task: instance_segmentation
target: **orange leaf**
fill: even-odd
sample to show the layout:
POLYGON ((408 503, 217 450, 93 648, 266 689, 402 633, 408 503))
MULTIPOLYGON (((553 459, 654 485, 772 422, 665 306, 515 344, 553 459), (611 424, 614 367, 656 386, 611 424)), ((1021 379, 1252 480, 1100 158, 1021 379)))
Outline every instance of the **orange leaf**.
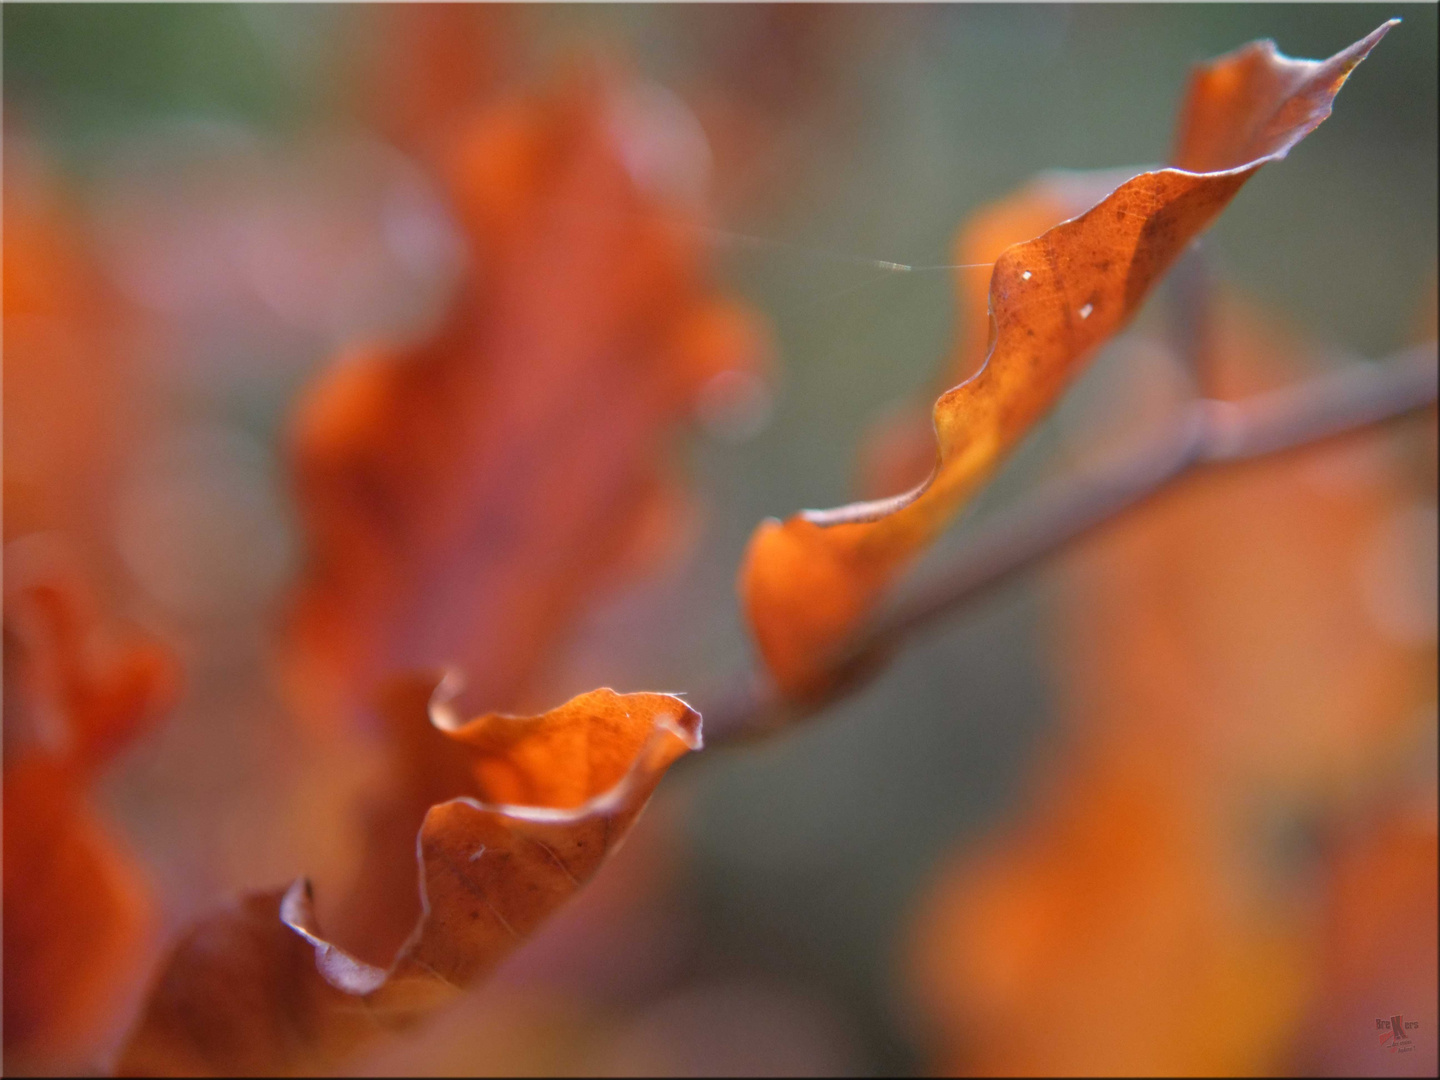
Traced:
POLYGON ((153 643, 132 639, 104 649, 98 639, 98 616, 72 575, 42 563, 38 546, 21 540, 6 546, 5 566, 6 751, 4 773, 4 1032, 6 1063, 12 1068, 90 1068, 131 982, 139 976, 152 931, 152 904, 141 873, 101 824, 90 804, 88 791, 98 772, 175 696, 176 668, 170 654, 153 643))
POLYGON ((707 279, 690 187, 697 160, 673 106, 640 86, 588 73, 545 95, 498 104, 476 118, 450 148, 447 183, 470 249, 471 267, 446 323, 431 339, 411 348, 361 348, 344 359, 305 397, 293 427, 295 489, 308 547, 307 565, 292 600, 282 656, 304 714, 332 727, 350 722, 386 672, 455 664, 487 707, 515 707, 550 648, 597 588, 654 544, 655 520, 676 503, 666 463, 672 439, 714 376, 755 366, 766 349, 762 328, 746 307, 716 294, 707 279))
POLYGON ((452 728, 435 727, 430 715, 443 717, 450 693, 444 682, 418 677, 395 681, 387 691, 387 712, 411 728, 430 754, 442 750, 449 775, 466 777, 470 793, 431 806, 417 837, 422 913, 414 931, 387 969, 368 964, 326 940, 318 926, 308 883, 246 897, 238 907, 198 925, 176 948, 121 1059, 122 1074, 297 1073, 333 1068, 376 1030, 399 1028, 444 1003, 493 967, 590 878, 626 833, 670 763, 700 746, 700 716, 672 695, 591 691, 541 716, 524 718, 492 714, 452 728))
MULTIPOLYGON (((973 215, 957 235, 952 248, 952 263, 968 268, 954 279, 960 330, 936 392, 965 380, 983 366, 990 346, 989 277, 975 268, 992 264, 1008 249, 1083 213, 1131 176, 1129 172, 1057 170, 1039 175, 1020 190, 985 207, 973 215)), ((934 425, 929 407, 890 417, 868 433, 861 454, 861 491, 868 497, 921 484, 934 468, 935 450, 934 425)))
POLYGON ((740 587, 759 648, 777 684, 794 697, 822 690, 829 661, 896 578, 952 517, 1006 453, 1048 408, 1094 350, 1127 323, 1170 264, 1262 165, 1281 158, 1328 115, 1332 100, 1350 73, 1393 24, 1389 23, 1327 61, 1299 61, 1280 56, 1270 42, 1255 43, 1196 72, 1182 115, 1179 163, 1202 171, 1168 168, 1135 176, 1084 215, 1003 252, 994 264, 989 293, 994 332, 988 360, 976 375, 938 398, 933 414, 938 443, 937 463, 928 481, 895 498, 764 522, 753 536, 740 577, 740 587))
MULTIPOLYGON (((995 263, 1009 248, 1034 238, 1090 209, 1133 176, 1127 170, 1055 171, 1040 174, 1019 190, 975 213, 957 235, 952 250, 953 263, 969 266, 995 263)), ((990 277, 982 273, 963 273, 956 276, 956 299, 962 329, 946 373, 951 383, 962 381, 983 367, 991 346, 990 277)))

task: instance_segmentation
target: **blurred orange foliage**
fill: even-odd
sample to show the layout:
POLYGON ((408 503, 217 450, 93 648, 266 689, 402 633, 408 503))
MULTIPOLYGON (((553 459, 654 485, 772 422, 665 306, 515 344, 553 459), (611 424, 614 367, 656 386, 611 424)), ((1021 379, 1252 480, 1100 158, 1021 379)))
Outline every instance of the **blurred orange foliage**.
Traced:
POLYGON ((543 95, 496 104, 468 125, 448 156, 449 187, 470 248, 471 270, 445 325, 435 337, 414 347, 361 349, 337 365, 306 397, 293 424, 294 485, 309 551, 281 651, 305 715, 325 727, 352 723, 383 672, 455 662, 465 670, 471 694, 491 708, 517 705, 540 661, 597 588, 663 547, 680 498, 666 464, 674 437, 709 381, 725 372, 755 372, 768 351, 764 331, 749 310, 714 292, 707 279, 686 146, 639 84, 588 72, 543 95))
POLYGON ((178 670, 168 650, 134 636, 107 642, 93 603, 74 571, 43 563, 22 539, 6 546, 5 630, 4 899, 4 1035, 7 1067, 23 1070, 38 1061, 82 1067, 108 1034, 117 1008, 132 991, 148 955, 154 928, 149 891, 139 871, 91 809, 88 792, 99 771, 174 700, 178 670))
POLYGON ((36 150, 17 132, 7 132, 4 201, 4 488, 6 540, 42 530, 61 532, 92 569, 108 574, 110 498, 115 476, 138 419, 139 370, 133 352, 138 330, 97 266, 88 236, 36 150))
POLYGON ((1302 949, 1304 924, 1266 900, 1244 876, 1218 808, 1198 804, 1167 767, 1139 750, 1072 766, 1019 824, 952 869, 928 895, 914 935, 913 976, 934 1041, 933 1067, 943 1075, 1240 1075, 1271 1071, 1278 1060, 1276 1031, 1297 1020, 1309 974, 1302 949))
POLYGON ((13 134, 7 140, 4 264, 5 745, 4 766, 4 1036, 7 1067, 88 1067, 144 966, 154 929, 149 891, 130 857, 102 825, 90 803, 90 787, 112 759, 174 700, 178 676, 173 656, 157 643, 114 629, 113 611, 120 603, 108 530, 114 477, 135 430, 137 371, 128 352, 135 329, 98 271, 82 229, 33 148, 13 134))

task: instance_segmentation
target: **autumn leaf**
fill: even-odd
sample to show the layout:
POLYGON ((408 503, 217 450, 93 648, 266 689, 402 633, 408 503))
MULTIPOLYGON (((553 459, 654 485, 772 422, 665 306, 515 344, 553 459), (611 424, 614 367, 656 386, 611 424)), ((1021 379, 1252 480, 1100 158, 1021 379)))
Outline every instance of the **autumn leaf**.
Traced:
POLYGON ((414 677, 397 680, 387 688, 385 712, 416 732, 416 749, 460 781, 463 793, 429 808, 417 839, 422 913, 413 933, 387 969, 363 962, 327 940, 317 924, 309 882, 245 897, 237 907, 201 923, 182 940, 167 964, 119 1063, 121 1074, 266 1074, 311 1072, 333 1068, 378 1030, 400 1028, 447 1001, 493 967, 590 878, 627 831, 671 762, 701 745, 699 715, 674 696, 594 690, 538 717, 491 714, 454 727, 437 727, 431 717, 444 718, 451 690, 443 680, 414 677))
POLYGON ((999 255, 990 279, 989 306, 994 327, 989 355, 980 372, 940 397, 933 412, 938 445, 936 464, 928 481, 900 496, 763 523, 753 537, 740 573, 740 591, 761 653, 778 687, 793 697, 807 697, 824 689, 828 663, 893 581, 951 518, 1009 450, 1048 408, 1094 350, 1125 325, 1169 266, 1259 168, 1282 157, 1328 115, 1334 97, 1352 70, 1393 24, 1389 23, 1327 61, 1300 61, 1281 56, 1270 42, 1255 43, 1196 71, 1181 116, 1177 167, 1139 174, 1089 211, 999 255))
MULTIPOLYGON (((1004 251, 1085 212, 1131 176, 1130 171, 1056 171, 1040 174, 1021 189, 977 211, 958 232, 951 250, 953 264, 965 269, 954 278, 959 331, 933 394, 937 395, 975 374, 984 365, 990 344, 989 274, 979 271, 995 263, 1004 251)), ((935 429, 929 405, 905 409, 879 422, 864 438, 859 468, 860 488, 865 497, 878 497, 889 491, 909 489, 924 482, 935 466, 935 429)))
POLYGON ((168 650, 140 637, 107 635, 78 571, 63 564, 50 537, 15 540, 5 550, 5 603, 4 928, 4 1049, 8 1068, 87 1068, 140 972, 154 936, 153 904, 141 870, 101 822, 90 802, 90 788, 112 759, 175 699, 177 668, 168 650))
POLYGON ((356 348, 305 395, 291 429, 294 487, 308 553, 279 653, 302 714, 324 729, 355 724, 382 673, 453 664, 464 670, 471 693, 489 707, 515 707, 564 631, 600 587, 650 559, 672 529, 683 500, 667 463, 673 442, 711 379, 724 373, 753 372, 767 350, 764 331, 747 308, 715 292, 708 280, 693 191, 697 163, 671 111, 639 84, 586 72, 545 94, 498 103, 466 125, 446 156, 446 184, 470 251, 470 267, 444 326, 418 346, 356 348))

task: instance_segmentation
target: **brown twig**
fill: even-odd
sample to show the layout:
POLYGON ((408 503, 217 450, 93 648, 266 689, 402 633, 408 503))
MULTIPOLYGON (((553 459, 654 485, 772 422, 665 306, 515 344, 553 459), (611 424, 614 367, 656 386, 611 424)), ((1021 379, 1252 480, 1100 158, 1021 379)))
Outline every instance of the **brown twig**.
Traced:
POLYGON ((963 608, 973 599, 1036 565, 1199 469, 1243 462, 1309 446, 1424 409, 1437 401, 1437 343, 1432 342, 1402 352, 1382 363, 1353 363, 1340 372, 1234 403, 1203 399, 1186 406, 1161 436, 1139 444, 1111 464, 1056 482, 989 522, 944 571, 917 586, 859 633, 833 667, 834 679, 823 696, 802 701, 785 700, 762 676, 748 676, 704 714, 707 745, 729 744, 761 737, 815 712, 856 691, 882 670, 892 655, 914 634, 963 608))
POLYGON ((1165 305, 1170 341, 1187 374, 1197 396, 1209 394, 1214 388, 1214 360, 1218 294, 1217 279, 1206 240, 1203 236, 1193 242, 1180 258, 1171 272, 1168 283, 1169 303, 1165 305))

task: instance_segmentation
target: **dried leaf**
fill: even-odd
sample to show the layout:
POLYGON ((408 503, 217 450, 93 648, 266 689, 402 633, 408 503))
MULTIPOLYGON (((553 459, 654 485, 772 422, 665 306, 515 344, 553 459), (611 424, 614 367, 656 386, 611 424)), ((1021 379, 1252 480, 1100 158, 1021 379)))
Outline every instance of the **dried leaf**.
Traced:
POLYGON ((376 1031, 399 1028, 444 1003, 493 967, 590 878, 625 834, 670 763, 700 746, 700 716, 674 696, 594 690, 536 718, 490 714, 451 729, 434 726, 431 715, 443 720, 451 689, 443 682, 419 677, 397 681, 387 691, 387 712, 412 728, 425 753, 443 757, 447 770, 469 793, 431 806, 417 837, 422 913, 413 933, 387 969, 363 962, 325 939, 317 923, 308 882, 248 897, 236 908, 197 926, 176 948, 122 1057, 121 1074, 299 1073, 333 1068, 376 1031))
POLYGON ((1297 61, 1279 55, 1270 41, 1252 44, 1197 71, 1182 114, 1180 164, 1208 171, 1171 168, 1141 174, 1122 185, 1089 212, 1003 253, 996 261, 989 288, 994 340, 986 364, 975 376, 940 397, 933 412, 939 450, 934 471, 925 484, 896 497, 762 523, 752 539, 740 577, 741 592, 761 652, 776 682, 791 696, 805 696, 824 688, 827 663, 892 582, 943 527, 1004 455, 1049 407, 1088 356, 1126 323, 1170 264, 1260 167, 1283 156, 1328 115, 1333 98, 1353 69, 1393 24, 1387 24, 1327 61, 1297 61))
POLYGON ((456 142, 449 159, 449 189, 470 250, 471 267, 448 321, 432 339, 414 347, 361 349, 338 364, 305 398, 293 428, 295 488, 310 555, 291 607, 282 656, 304 714, 330 727, 346 725, 370 701, 380 673, 455 664, 486 708, 517 706, 541 661, 597 588, 626 568, 677 500, 665 461, 674 436, 712 377, 753 368, 766 349, 764 333, 749 311, 710 288, 692 198, 698 158, 672 103, 637 85, 586 74, 545 96, 507 102, 485 111, 456 142))
POLYGON ((167 650, 137 637, 107 644, 100 635, 98 614, 74 574, 55 565, 53 549, 22 540, 7 544, 5 613, 4 922, 4 1041, 9 1068, 89 1068, 146 956, 153 929, 152 902, 141 872, 101 823, 90 803, 89 788, 107 763, 174 699, 176 666, 167 650))
MULTIPOLYGON (((965 268, 955 279, 959 331, 934 396, 972 376, 983 366, 990 346, 989 275, 978 268, 992 264, 1010 247, 1033 238, 1089 209, 1134 174, 1126 170, 1072 171, 1060 170, 1041 174, 1018 191, 977 211, 959 232, 952 247, 952 263, 965 268)), ((861 453, 860 488, 865 497, 876 497, 890 491, 910 489, 926 480, 935 465, 935 429, 928 400, 924 406, 905 410, 887 419, 867 434, 861 453)))

